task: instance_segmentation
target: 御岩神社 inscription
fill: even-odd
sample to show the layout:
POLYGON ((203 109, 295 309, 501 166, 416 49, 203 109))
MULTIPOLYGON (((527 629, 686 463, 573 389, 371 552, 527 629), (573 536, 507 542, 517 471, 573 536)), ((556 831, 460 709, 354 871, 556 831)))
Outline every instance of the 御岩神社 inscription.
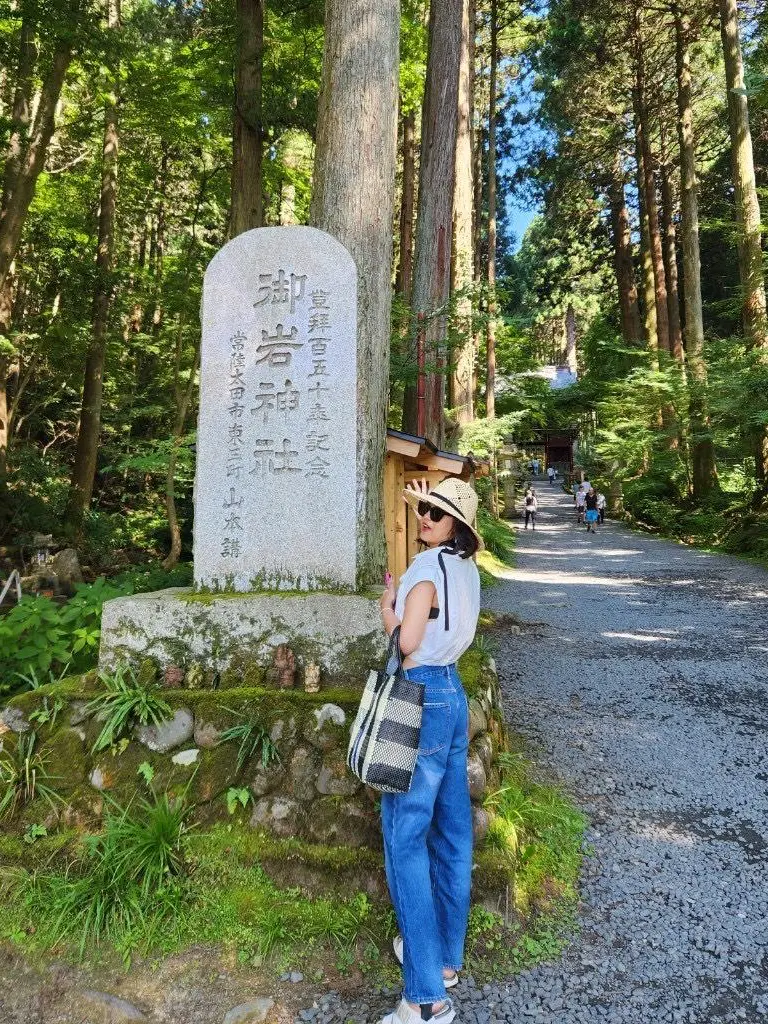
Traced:
POLYGON ((356 581, 356 391, 357 373, 356 272, 351 256, 335 238, 311 227, 253 229, 233 239, 211 261, 204 279, 201 384, 195 487, 194 570, 196 584, 231 590, 354 588, 356 581))

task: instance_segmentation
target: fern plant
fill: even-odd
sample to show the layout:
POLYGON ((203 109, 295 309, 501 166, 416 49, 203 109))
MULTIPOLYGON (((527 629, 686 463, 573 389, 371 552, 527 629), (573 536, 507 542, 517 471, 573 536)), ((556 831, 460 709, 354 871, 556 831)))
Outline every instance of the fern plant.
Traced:
POLYGON ((147 685, 139 681, 131 666, 120 666, 113 674, 101 673, 98 677, 105 691, 87 704, 86 711, 89 715, 103 714, 104 725, 93 746, 93 752, 101 751, 111 746, 127 734, 134 725, 159 725, 172 716, 172 709, 160 694, 160 687, 155 684, 147 685))

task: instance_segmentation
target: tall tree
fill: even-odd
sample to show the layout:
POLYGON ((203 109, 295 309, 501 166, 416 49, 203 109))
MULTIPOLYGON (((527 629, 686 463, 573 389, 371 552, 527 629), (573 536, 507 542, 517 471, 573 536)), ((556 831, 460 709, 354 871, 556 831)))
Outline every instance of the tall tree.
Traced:
POLYGON ((237 35, 233 121, 233 152, 231 182, 231 207, 230 236, 234 237, 244 231, 261 226, 264 222, 262 172, 264 136, 262 87, 264 35, 264 0, 237 0, 237 35))
POLYGON ((609 197, 614 257, 614 267, 617 285, 623 339, 630 345, 640 345, 642 341, 642 328, 633 260, 629 213, 626 205, 623 161, 619 152, 617 154, 609 189, 609 197))
POLYGON ((382 493, 383 463, 387 415, 395 172, 396 168, 399 29, 400 6, 398 0, 326 0, 325 39, 317 128, 317 143, 311 223, 335 236, 351 253, 358 270, 358 402, 357 475, 359 488, 357 537, 360 586, 380 583, 386 567, 382 493))
POLYGON ((33 38, 33 28, 28 17, 26 27, 22 26, 17 72, 18 76, 13 115, 13 124, 7 149, 2 201, 0 208, 0 482, 4 478, 6 457, 9 438, 8 380, 15 364, 14 347, 7 339, 11 326, 13 310, 13 276, 11 272, 29 210, 54 130, 56 111, 67 71, 72 60, 73 38, 71 33, 55 37, 54 49, 37 96, 35 118, 30 121, 30 95, 36 49, 33 38))
POLYGON ((395 286, 396 290, 406 301, 410 299, 412 283, 413 263, 413 244, 416 186, 415 154, 415 111, 411 110, 402 117, 402 182, 399 227, 399 254, 395 286))
MULTIPOLYGON (((732 166, 737 225, 743 324, 748 344, 768 356, 768 317, 766 313, 766 294, 762 260, 760 211, 756 186, 753 150, 738 21, 737 0, 719 0, 721 34, 727 87, 732 166)), ((753 443, 759 497, 768 495, 768 430, 759 429, 753 443)))
POLYGON ((66 73, 72 59, 72 37, 68 35, 59 40, 44 78, 37 102, 37 110, 23 154, 14 157, 17 166, 13 175, 13 186, 0 213, 0 332, 6 332, 9 326, 12 302, 9 287, 9 274, 19 243, 38 179, 43 166, 55 125, 55 115, 66 73))
MULTIPOLYGON (((430 5, 427 71, 422 118, 412 309, 417 318, 421 315, 424 326, 424 342, 429 369, 425 384, 425 432, 435 444, 442 445, 444 436, 444 374, 446 367, 447 305, 450 291, 453 197, 463 5, 463 0, 442 0, 430 5)), ((417 417, 412 393, 404 404, 404 429, 415 431, 417 417)))
POLYGON ((459 337, 452 376, 450 404, 454 407, 460 424, 470 422, 474 415, 474 342, 472 330, 472 304, 469 292, 472 283, 473 253, 472 217, 473 213, 473 161, 471 103, 471 70, 474 56, 470 20, 470 0, 463 0, 461 58, 459 79, 454 202, 452 289, 459 294, 456 311, 456 326, 459 337))
MULTIPOLYGON (((118 96, 119 66, 116 58, 109 72, 104 109, 104 123, 96 266, 96 281, 93 299, 91 339, 86 358, 80 418, 67 514, 68 525, 75 533, 80 531, 84 514, 90 505, 95 477, 101 425, 104 368, 110 309, 114 290, 113 269, 117 188, 119 133, 118 124, 118 96)), ((120 0, 106 0, 106 20, 110 33, 116 33, 120 24, 120 0)))
POLYGON ((643 197, 643 184, 644 179, 643 158, 638 139, 636 137, 636 156, 638 199, 638 213, 640 225, 640 266, 642 293, 643 327, 646 346, 657 366, 659 345, 656 309, 656 292, 653 260, 651 254, 651 239, 648 218, 643 197))
POLYGON ((490 59, 488 123, 488 260, 487 265, 488 311, 486 335, 486 416, 490 419, 495 418, 496 348, 496 325, 495 320, 498 310, 496 299, 496 265, 497 229, 496 196, 497 160, 496 142, 498 51, 498 11, 497 0, 491 0, 490 17, 490 59))
POLYGON ((683 360, 683 348, 679 298, 677 244, 675 221, 675 205, 672 188, 670 164, 662 153, 659 170, 661 205, 661 225, 669 330, 670 353, 680 364, 683 360))
POLYGON ((634 75, 632 96, 638 154, 638 189, 642 190, 643 204, 647 220, 649 253, 653 271, 656 313, 656 332, 659 349, 670 352, 670 341, 667 291, 654 169, 654 160, 650 142, 649 127, 649 108, 646 85, 646 60, 640 2, 633 2, 631 8, 631 33, 633 53, 634 75))
POLYGON ((689 407, 691 431, 693 495, 699 499, 711 491, 716 482, 714 450, 709 424, 707 401, 707 368, 704 358, 704 326, 701 284, 701 262, 699 238, 698 187, 696 167, 696 142, 694 132, 690 54, 691 24, 677 2, 672 7, 675 31, 678 126, 680 165, 681 239, 684 271, 683 294, 685 317, 685 344, 689 378, 689 407))

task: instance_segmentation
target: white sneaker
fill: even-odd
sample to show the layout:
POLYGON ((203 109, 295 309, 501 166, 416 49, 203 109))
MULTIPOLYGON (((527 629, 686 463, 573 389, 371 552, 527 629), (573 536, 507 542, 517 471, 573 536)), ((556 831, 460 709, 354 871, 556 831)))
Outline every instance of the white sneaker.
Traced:
POLYGON ((450 1024, 455 1019, 456 1013, 451 1000, 447 998, 442 1009, 429 1018, 424 1022, 419 1011, 412 1008, 406 1000, 402 999, 397 1008, 380 1020, 378 1024, 450 1024))
MULTIPOLYGON (((393 939, 393 948, 396 958, 401 965, 403 964, 403 937, 399 934, 393 939)), ((448 978, 444 978, 444 984, 446 989, 450 989, 456 986, 459 981, 458 973, 454 972, 452 976, 448 978)))

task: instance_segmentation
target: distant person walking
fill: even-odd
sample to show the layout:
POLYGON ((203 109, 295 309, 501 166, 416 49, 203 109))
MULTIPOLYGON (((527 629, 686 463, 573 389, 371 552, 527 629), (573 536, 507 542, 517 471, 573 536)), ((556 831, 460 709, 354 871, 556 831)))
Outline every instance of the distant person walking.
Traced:
POLYGON ((606 499, 604 494, 600 491, 597 492, 597 508, 599 515, 600 524, 603 525, 605 521, 606 499))
POLYGON ((575 500, 577 516, 577 525, 580 525, 583 521, 585 509, 586 495, 583 485, 579 485, 578 489, 575 495, 575 500))
POLYGON ((550 466, 547 469, 547 474, 549 481, 550 486, 554 485, 555 473, 554 467, 550 466))
POLYGON ((529 488, 526 493, 524 501, 525 521, 525 528, 527 531, 530 519, 532 525, 532 529, 535 530, 535 521, 537 509, 537 498, 533 489, 529 488))
POLYGON ((585 519, 587 532, 595 532, 595 525, 599 518, 599 513, 597 507, 598 497, 594 487, 590 486, 589 490, 585 496, 585 519))

